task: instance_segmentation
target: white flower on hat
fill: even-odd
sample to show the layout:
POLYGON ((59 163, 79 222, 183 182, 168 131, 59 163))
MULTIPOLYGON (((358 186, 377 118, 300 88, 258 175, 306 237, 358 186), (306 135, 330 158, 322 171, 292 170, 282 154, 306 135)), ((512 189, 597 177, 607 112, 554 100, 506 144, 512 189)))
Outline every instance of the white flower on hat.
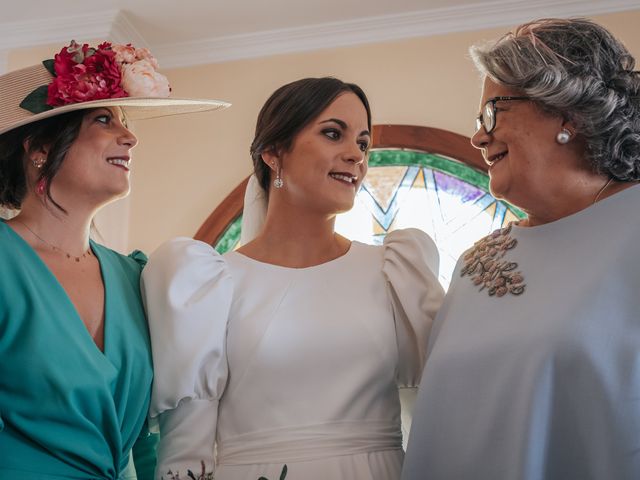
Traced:
POLYGON ((159 65, 158 62, 148 49, 143 47, 144 48, 136 48, 135 50, 136 60, 148 60, 155 69, 159 69, 159 65))
POLYGON ((132 63, 137 60, 136 55, 136 48, 129 44, 127 45, 114 44, 111 48, 115 53, 115 59, 119 64, 126 63, 132 63))
POLYGON ((123 65, 122 74, 122 85, 124 89, 130 96, 137 97, 168 97, 171 90, 168 79, 163 75, 156 71, 152 63, 148 59, 143 59, 130 64, 123 65))

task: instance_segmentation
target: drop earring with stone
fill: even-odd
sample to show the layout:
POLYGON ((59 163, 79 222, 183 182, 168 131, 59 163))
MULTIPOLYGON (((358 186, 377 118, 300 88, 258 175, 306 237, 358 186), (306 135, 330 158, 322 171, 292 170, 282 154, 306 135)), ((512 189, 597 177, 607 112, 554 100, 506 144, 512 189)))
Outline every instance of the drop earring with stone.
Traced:
POLYGON ((280 166, 278 166, 280 165, 276 166, 276 177, 273 183, 273 186, 278 189, 282 188, 284 184, 282 177, 282 170, 280 166))

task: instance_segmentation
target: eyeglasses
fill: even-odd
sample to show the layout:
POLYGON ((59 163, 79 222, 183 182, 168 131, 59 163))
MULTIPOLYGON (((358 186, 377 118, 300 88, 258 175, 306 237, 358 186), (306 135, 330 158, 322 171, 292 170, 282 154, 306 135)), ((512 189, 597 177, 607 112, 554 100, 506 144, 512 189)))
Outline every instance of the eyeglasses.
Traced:
POLYGON ((530 97, 522 96, 498 96, 490 99, 485 103, 480 114, 476 119, 476 132, 483 128, 487 134, 490 134, 494 129, 496 125, 496 118, 497 114, 496 103, 500 101, 530 100, 530 97))

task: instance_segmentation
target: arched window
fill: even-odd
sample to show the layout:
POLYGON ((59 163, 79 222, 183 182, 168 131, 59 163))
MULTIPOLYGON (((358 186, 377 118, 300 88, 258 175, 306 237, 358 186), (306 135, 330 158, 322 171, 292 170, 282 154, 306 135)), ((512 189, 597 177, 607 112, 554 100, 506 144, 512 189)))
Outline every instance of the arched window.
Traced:
MULTIPOLYGON (((495 200, 488 191, 488 178, 485 165, 479 152, 470 145, 469 138, 454 133, 427 127, 395 125, 376 125, 373 130, 374 141, 369 161, 369 172, 358 195, 354 208, 337 219, 336 230, 349 238, 367 243, 381 244, 386 234, 398 228, 415 227, 427 232, 435 241, 440 253, 440 279, 444 286, 448 286, 455 263, 460 254, 480 238, 510 222, 524 217, 523 212, 504 202, 495 200)), ((246 184, 245 179, 211 215, 196 234, 196 238, 209 242, 222 253, 236 247, 240 237, 242 198, 246 184)))

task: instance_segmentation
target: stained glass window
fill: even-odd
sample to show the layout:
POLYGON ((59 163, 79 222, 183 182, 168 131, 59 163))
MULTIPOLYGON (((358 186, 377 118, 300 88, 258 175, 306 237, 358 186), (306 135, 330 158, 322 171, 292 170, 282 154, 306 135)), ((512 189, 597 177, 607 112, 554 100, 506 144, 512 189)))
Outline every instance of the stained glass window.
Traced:
MULTIPOLYGON (((369 161, 370 168, 352 210, 339 216, 336 222, 336 230, 348 238, 372 244, 381 244, 386 234, 396 229, 412 227, 421 229, 430 235, 436 243, 440 254, 440 280, 446 288, 449 284, 457 258, 478 239, 510 222, 524 217, 523 212, 504 202, 497 200, 488 193, 488 175, 465 164, 440 155, 415 151, 385 150, 372 150, 369 161)), ((224 252, 236 247, 239 240, 241 217, 230 224, 216 245, 217 251, 224 252)))

